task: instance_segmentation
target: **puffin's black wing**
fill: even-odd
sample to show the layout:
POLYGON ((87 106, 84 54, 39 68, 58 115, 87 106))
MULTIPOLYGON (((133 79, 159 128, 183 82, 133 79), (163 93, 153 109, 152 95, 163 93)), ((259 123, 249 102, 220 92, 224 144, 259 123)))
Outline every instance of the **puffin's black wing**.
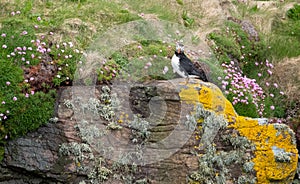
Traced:
POLYGON ((199 77, 199 78, 205 82, 208 82, 207 78, 204 72, 203 71, 199 71, 197 68, 185 54, 180 54, 179 57, 180 67, 184 68, 182 69, 184 70, 190 75, 195 75, 199 77))

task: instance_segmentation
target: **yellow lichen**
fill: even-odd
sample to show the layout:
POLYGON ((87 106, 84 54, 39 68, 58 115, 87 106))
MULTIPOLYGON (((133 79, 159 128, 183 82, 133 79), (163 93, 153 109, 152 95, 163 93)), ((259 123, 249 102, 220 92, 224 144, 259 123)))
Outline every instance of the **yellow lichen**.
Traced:
POLYGON ((293 138, 287 130, 279 131, 271 124, 259 124, 259 120, 240 116, 236 113, 232 105, 223 95, 220 89, 211 84, 205 83, 191 83, 186 86, 183 86, 179 94, 182 101, 189 104, 195 104, 201 103, 205 109, 214 111, 218 114, 223 114, 227 121, 232 123, 227 128, 233 128, 239 131, 240 135, 245 137, 249 140, 252 141, 256 148, 254 153, 255 157, 251 160, 255 163, 254 170, 256 171, 257 183, 270 183, 270 181, 282 180, 287 181, 292 179, 297 167, 298 151, 292 140, 293 138), (275 146, 286 151, 284 152, 292 153, 290 162, 277 162, 275 159, 274 153, 272 149, 275 146))

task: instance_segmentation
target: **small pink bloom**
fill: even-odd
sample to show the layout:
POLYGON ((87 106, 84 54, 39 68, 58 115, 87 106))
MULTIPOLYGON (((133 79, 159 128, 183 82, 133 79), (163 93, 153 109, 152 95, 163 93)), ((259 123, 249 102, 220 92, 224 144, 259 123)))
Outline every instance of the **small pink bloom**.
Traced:
POLYGON ((5 104, 7 102, 3 101, 2 100, 2 104, 5 104))
POLYGON ((273 110, 276 108, 274 106, 270 106, 270 109, 273 110))
POLYGON ((41 21, 41 17, 37 17, 37 21, 41 21))
POLYGON ((31 94, 32 95, 36 94, 35 93, 32 89, 31 94))
POLYGON ((24 31, 20 34, 25 35, 29 34, 28 33, 27 31, 24 31))
POLYGON ((34 77, 30 77, 30 81, 33 81, 34 79, 34 77))
POLYGON ((258 73, 258 76, 261 77, 263 75, 260 73, 258 73))
POLYGON ((220 80, 223 78, 219 77, 216 79, 220 80))
POLYGON ((21 14, 21 12, 20 11, 16 11, 16 14, 21 14))
POLYGON ((6 37, 6 35, 7 34, 3 33, 2 32, 1 37, 6 37))
POLYGON ((11 84, 8 80, 6 83, 7 87, 8 86, 11 84))
POLYGON ((28 92, 27 94, 26 92, 25 97, 28 98, 29 96, 28 92))
POLYGON ((7 45, 4 44, 3 46, 2 44, 2 48, 5 48, 3 49, 7 48, 7 45))
POLYGON ((281 93, 279 94, 284 95, 284 92, 282 91, 279 92, 281 93))
POLYGON ((266 82, 266 86, 269 86, 270 85, 269 82, 266 82))
POLYGON ((275 88, 278 88, 278 84, 276 83, 273 84, 275 88))
POLYGON ((13 100, 16 101, 17 99, 17 97, 13 97, 13 100))
POLYGON ((142 46, 140 45, 139 44, 137 48, 139 49, 142 49, 142 46))
POLYGON ((14 16, 15 14, 14 10, 12 13, 11 11, 11 15, 14 16))
POLYGON ((267 70, 267 72, 270 74, 268 75, 272 75, 272 71, 271 70, 267 70))
POLYGON ((164 74, 166 74, 168 71, 169 70, 167 66, 164 66, 163 73, 164 74))
POLYGON ((270 97, 274 97, 274 93, 273 95, 271 92, 270 97))
POLYGON ((147 62, 146 65, 147 66, 149 67, 153 65, 152 64, 151 62, 147 62))

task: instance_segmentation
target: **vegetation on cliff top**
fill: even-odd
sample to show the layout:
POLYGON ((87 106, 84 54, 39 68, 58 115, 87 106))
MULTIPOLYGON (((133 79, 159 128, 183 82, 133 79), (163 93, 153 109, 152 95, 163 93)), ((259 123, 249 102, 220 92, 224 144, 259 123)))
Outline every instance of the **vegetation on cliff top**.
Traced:
MULTIPOLYGON (((2 11, 0 13, 0 75, 0 144, 4 145, 8 139, 23 135, 45 123, 53 116, 56 89, 61 86, 72 85, 77 65, 82 63, 81 59, 83 52, 100 32, 103 32, 113 25, 120 24, 135 20, 146 18, 146 14, 156 18, 180 23, 190 29, 197 29, 197 20, 201 20, 202 15, 184 8, 184 1, 177 1, 178 10, 172 11, 167 3, 157 4, 157 0, 147 4, 130 0, 119 2, 85 0, 83 1, 58 1, 34 2, 30 0, 20 0, 11 2, 1 2, 2 11)), ((211 32, 208 37, 211 41, 211 48, 216 56, 211 58, 217 60, 220 66, 224 68, 224 73, 220 73, 220 81, 213 81, 220 84, 228 98, 235 106, 237 112, 241 115, 256 117, 272 117, 287 118, 288 108, 296 108, 299 103, 285 95, 287 89, 281 89, 276 82, 272 80, 272 69, 282 58, 299 56, 300 34, 299 5, 295 5, 286 12, 287 18, 283 20, 278 17, 274 17, 271 33, 258 35, 261 40, 249 39, 249 35, 238 22, 226 21, 224 27, 219 31, 211 32)), ((174 43, 152 42, 145 40, 139 43, 129 45, 111 56, 101 68, 97 68, 98 83, 108 82, 118 75, 126 67, 131 74, 130 79, 137 80, 149 80, 149 78, 139 78, 139 71, 143 71, 152 79, 170 79, 174 77, 168 58, 172 54, 174 43), (143 59, 142 55, 146 55, 158 62, 152 62, 147 59, 143 59), (139 62, 130 62, 136 60, 139 62)), ((259 8, 247 9, 253 13, 259 12, 259 8)), ((297 114, 293 118, 297 118, 297 114)))

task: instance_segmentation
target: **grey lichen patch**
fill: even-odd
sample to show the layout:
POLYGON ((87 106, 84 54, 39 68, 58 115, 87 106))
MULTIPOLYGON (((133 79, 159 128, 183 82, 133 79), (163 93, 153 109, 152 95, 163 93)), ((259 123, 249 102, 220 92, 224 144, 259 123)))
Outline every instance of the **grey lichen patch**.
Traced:
POLYGON ((129 122, 129 128, 131 128, 132 132, 132 142, 135 143, 141 143, 146 142, 149 137, 151 132, 149 131, 150 125, 150 123, 143 118, 137 117, 139 116, 134 116, 133 120, 129 122))
POLYGON ((292 144, 296 145, 296 137, 294 131, 287 126, 288 125, 276 123, 272 125, 274 126, 273 127, 277 130, 276 136, 280 136, 278 135, 285 133, 283 132, 287 132, 290 136, 292 138, 291 143, 292 141, 292 144))
POLYGON ((238 133, 233 130, 229 130, 227 127, 228 123, 222 115, 218 115, 214 112, 205 110, 202 105, 197 105, 196 112, 193 116, 195 118, 188 118, 194 122, 196 120, 203 119, 204 122, 198 123, 199 129, 199 134, 201 139, 199 147, 196 151, 199 158, 198 170, 189 175, 189 182, 192 183, 194 182, 210 184, 223 184, 230 181, 236 183, 256 183, 256 179, 253 168, 254 165, 251 161, 252 157, 250 152, 256 148, 251 142, 244 137, 238 135, 238 133))
POLYGON ((287 152, 283 149, 279 148, 275 146, 272 146, 272 149, 276 162, 288 163, 291 162, 291 158, 292 160, 291 156, 293 156, 293 154, 289 152, 287 152))
POLYGON ((74 108, 74 105, 71 100, 67 99, 64 99, 64 104, 67 108, 72 109, 74 108))
POLYGON ((111 175, 113 172, 111 170, 104 166, 105 163, 103 159, 101 158, 99 158, 95 160, 95 164, 94 167, 88 175, 88 177, 90 181, 90 183, 101 183, 107 180, 110 174, 111 175))
POLYGON ((57 117, 53 117, 49 119, 49 122, 52 123, 57 123, 59 119, 57 117))
POLYGON ((72 156, 77 166, 80 166, 80 164, 83 160, 88 159, 94 159, 94 156, 91 149, 88 144, 72 142, 73 143, 62 143, 64 144, 60 145, 59 152, 60 156, 72 156))
POLYGON ((240 184, 256 184, 257 183, 256 178, 250 178, 252 177, 249 178, 248 176, 242 175, 244 176, 240 176, 238 179, 237 183, 240 184))
POLYGON ((108 133, 107 132, 107 131, 100 129, 95 125, 89 125, 89 122, 85 120, 81 120, 75 127, 78 131, 78 134, 81 138, 83 142, 90 143, 95 139, 100 138, 108 133))
POLYGON ((123 128, 123 127, 118 124, 119 123, 114 122, 110 122, 107 126, 107 129, 115 130, 119 130, 123 128))
POLYGON ((254 162, 251 161, 249 162, 244 163, 243 168, 245 172, 250 173, 248 172, 253 172, 254 171, 253 167, 254 169, 254 162))

